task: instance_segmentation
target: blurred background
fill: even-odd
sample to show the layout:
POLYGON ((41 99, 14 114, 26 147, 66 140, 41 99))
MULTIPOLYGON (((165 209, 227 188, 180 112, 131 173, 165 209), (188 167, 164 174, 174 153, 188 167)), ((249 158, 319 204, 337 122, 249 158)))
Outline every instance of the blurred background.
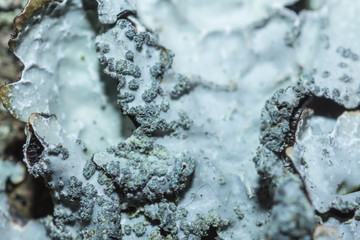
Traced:
MULTIPOLYGON (((19 121, 13 118, 0 103, 0 209, 10 213, 11 220, 18 225, 23 225, 30 220, 40 218, 52 213, 52 203, 50 195, 42 179, 36 179, 28 173, 23 162, 23 146, 25 142, 25 132, 24 134, 25 123, 19 121), (9 204, 3 204, 6 200, 9 204)), ((20 79, 23 66, 21 62, 16 58, 8 46, 8 42, 14 30, 13 24, 13 20, 16 15, 21 12, 27 1, 23 0, 0 0, 0 86, 18 81, 20 79)))

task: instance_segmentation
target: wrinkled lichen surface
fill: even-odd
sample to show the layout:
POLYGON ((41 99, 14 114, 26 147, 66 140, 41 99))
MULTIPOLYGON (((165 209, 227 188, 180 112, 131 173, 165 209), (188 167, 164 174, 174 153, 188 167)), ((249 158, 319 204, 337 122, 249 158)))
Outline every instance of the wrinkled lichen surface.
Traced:
MULTIPOLYGON (((0 97, 7 110, 17 119, 26 123, 26 142, 23 148, 24 162, 29 173, 44 182, 50 192, 52 212, 28 222, 21 228, 11 222, 14 217, 10 207, 1 208, 1 229, 9 229, 8 239, 21 239, 24 235, 31 239, 298 239, 359 239, 360 202, 359 194, 358 159, 360 115, 359 63, 360 45, 358 40, 360 4, 351 0, 307 1, 285 0, 226 0, 222 1, 196 0, 87 0, 39 1, 31 0, 14 20, 15 30, 9 45, 24 66, 20 80, 0 87, 0 97)), ((16 164, 4 162, 0 169, 12 169, 0 178, 0 188, 5 189, 7 178, 16 183, 25 170, 16 164)), ((0 195, 4 207, 13 198, 0 195)))

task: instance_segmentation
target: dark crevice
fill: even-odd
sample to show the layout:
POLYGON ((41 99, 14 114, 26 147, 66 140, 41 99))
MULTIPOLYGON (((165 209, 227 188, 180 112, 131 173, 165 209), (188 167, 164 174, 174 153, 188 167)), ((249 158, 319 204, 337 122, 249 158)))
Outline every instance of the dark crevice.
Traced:
POLYGON ((141 125, 136 121, 136 117, 132 115, 127 115, 129 119, 135 127, 136 129, 140 128, 141 125))
POLYGON ((136 212, 136 211, 138 207, 139 206, 131 205, 130 205, 124 210, 121 211, 130 215, 136 212))
POLYGON ((337 119, 344 111, 359 110, 360 108, 352 109, 347 109, 343 106, 330 99, 324 97, 308 96, 301 100, 299 105, 293 111, 292 116, 289 123, 290 127, 290 131, 289 136, 287 142, 289 146, 293 146, 296 140, 295 135, 297 128, 298 124, 302 118, 304 113, 307 109, 311 109, 314 113, 312 114, 315 116, 320 116, 333 119, 337 119))
POLYGON ((330 218, 333 218, 337 220, 341 223, 345 222, 353 218, 355 214, 355 210, 340 211, 336 209, 331 208, 330 210, 324 213, 321 213, 317 211, 316 212, 317 215, 320 216, 323 222, 327 222, 330 218))
POLYGON ((298 1, 293 4, 285 6, 285 8, 289 9, 293 11, 297 14, 299 14, 301 11, 306 10, 312 10, 309 7, 309 5, 308 0, 300 0, 298 1))
POLYGON ((165 238, 168 236, 171 236, 171 233, 167 231, 160 227, 161 223, 162 222, 158 219, 153 219, 145 215, 144 214, 145 219, 153 226, 159 226, 160 228, 160 235, 165 238))
MULTIPOLYGON (((128 21, 135 27, 136 27, 136 24, 128 18, 131 17, 139 18, 137 16, 137 13, 134 11, 126 10, 117 15, 117 20, 118 20, 124 19, 128 21)), ((106 31, 107 30, 115 27, 117 23, 117 21, 115 23, 103 24, 102 25, 102 31, 106 31)))
MULTIPOLYGON (((160 226, 161 223, 160 219, 154 219, 144 214, 145 219, 153 226, 160 226)), ((166 231, 162 230, 164 235, 167 236, 168 234, 166 231)))
MULTIPOLYGON (((149 222, 154 226, 159 226, 161 223, 162 222, 158 219, 153 219, 146 217, 149 222)), ((166 233, 165 237, 167 235, 166 233)), ((163 231, 165 232, 164 229, 163 231)))
POLYGON ((310 108, 314 111, 314 115, 328 118, 337 119, 344 111, 349 110, 357 110, 355 109, 346 109, 346 108, 330 99, 322 97, 311 97, 308 102, 306 107, 310 108))
POLYGON ((52 215, 54 206, 53 205, 52 199, 50 194, 50 190, 46 187, 44 182, 43 179, 39 178, 36 179, 32 177, 34 176, 28 175, 31 179, 33 190, 33 194, 31 199, 29 199, 33 202, 33 206, 31 209, 31 217, 36 219, 44 217, 48 215, 52 215))
POLYGON ((302 13, 300 12, 306 10, 308 11, 311 11, 320 9, 323 5, 323 3, 320 3, 320 4, 317 2, 314 3, 313 0, 298 0, 298 1, 292 4, 290 4, 284 7, 286 8, 293 11, 297 14, 298 14, 302 13))
POLYGON ((260 176, 258 180, 259 182, 259 187, 255 191, 255 193, 257 197, 259 207, 264 210, 270 210, 274 203, 273 200, 273 195, 271 189, 271 183, 269 183, 269 180, 264 177, 262 177, 260 176))
POLYGON ((301 98, 299 105, 295 108, 293 110, 292 115, 290 119, 289 124, 290 132, 287 140, 287 144, 290 146, 293 146, 295 142, 295 135, 298 123, 300 122, 302 115, 308 104, 311 101, 312 97, 313 96, 308 96, 302 99, 301 98))
POLYGON ((163 237, 167 237, 169 235, 165 230, 161 229, 160 230, 160 235, 163 237))
POLYGON ((26 153, 26 157, 27 163, 31 166, 32 166, 37 163, 40 159, 40 156, 44 150, 44 147, 39 140, 35 135, 34 131, 31 125, 29 125, 28 130, 30 136, 30 140, 25 152, 26 153))
POLYGON ((136 18, 138 18, 137 15, 136 11, 135 11, 126 10, 122 12, 117 15, 117 19, 119 20, 120 19, 126 19, 130 16, 132 16, 136 18))
POLYGON ((201 240, 214 240, 218 239, 217 229, 218 228, 211 226, 210 227, 206 233, 206 235, 202 237, 201 236, 201 240))

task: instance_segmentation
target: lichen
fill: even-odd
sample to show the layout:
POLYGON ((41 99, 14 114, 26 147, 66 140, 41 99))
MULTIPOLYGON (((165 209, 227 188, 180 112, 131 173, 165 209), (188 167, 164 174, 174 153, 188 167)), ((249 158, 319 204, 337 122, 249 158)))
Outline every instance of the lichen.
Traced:
MULTIPOLYGON (((39 1, 31 0, 15 19, 15 31, 9 45, 24 66, 20 80, 0 87, 0 96, 4 105, 14 117, 26 123, 26 142, 23 148, 24 162, 30 174, 44 181, 51 194, 53 211, 35 221, 31 230, 40 229, 35 239, 309 239, 319 239, 323 236, 333 237, 340 233, 347 239, 358 239, 359 206, 356 156, 359 100, 358 66, 360 49, 355 38, 360 33, 357 15, 360 5, 351 0, 337 1, 256 0, 252 1, 142 0, 137 3, 131 0, 89 0, 39 1)), ((0 169, 15 183, 16 164, 0 164, 0 169)), ((11 218, 6 209, 2 207, 0 221, 7 229, 11 218)), ((14 235, 22 237, 27 231, 10 230, 9 239, 14 235)), ((3 203, 7 199, 1 192, 0 199, 3 203)), ((2 192, 6 184, 2 177, 2 192)))

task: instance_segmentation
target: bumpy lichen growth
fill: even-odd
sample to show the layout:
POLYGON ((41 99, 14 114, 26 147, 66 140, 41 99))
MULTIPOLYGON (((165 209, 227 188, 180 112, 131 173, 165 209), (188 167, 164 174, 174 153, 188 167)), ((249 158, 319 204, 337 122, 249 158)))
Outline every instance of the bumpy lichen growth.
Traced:
POLYGON ((178 193, 186 187, 189 178, 192 174, 194 170, 195 164, 194 160, 184 154, 180 153, 176 154, 168 152, 164 146, 154 144, 152 140, 144 136, 142 140, 138 140, 138 137, 132 137, 126 143, 121 143, 116 147, 114 147, 105 153, 99 153, 95 154, 92 161, 104 171, 105 175, 100 175, 98 181, 106 185, 106 179, 110 178, 112 183, 118 187, 122 196, 123 194, 124 200, 131 203, 142 202, 145 200, 152 202, 159 200, 167 196, 171 196, 178 193))

